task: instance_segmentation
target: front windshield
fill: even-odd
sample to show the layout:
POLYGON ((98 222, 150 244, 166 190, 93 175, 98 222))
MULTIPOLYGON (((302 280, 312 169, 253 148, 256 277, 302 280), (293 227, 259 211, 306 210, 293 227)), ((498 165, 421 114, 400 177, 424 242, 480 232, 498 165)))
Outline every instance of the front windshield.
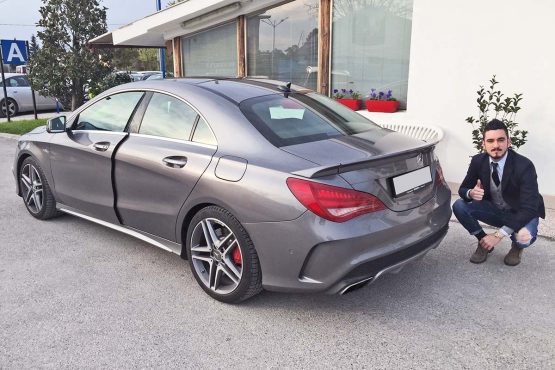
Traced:
POLYGON ((376 124, 361 115, 322 95, 315 93, 302 94, 298 93, 274 94, 248 99, 242 102, 239 106, 241 110, 253 125, 263 135, 273 144, 278 147, 299 144, 355 134, 379 128, 376 124))

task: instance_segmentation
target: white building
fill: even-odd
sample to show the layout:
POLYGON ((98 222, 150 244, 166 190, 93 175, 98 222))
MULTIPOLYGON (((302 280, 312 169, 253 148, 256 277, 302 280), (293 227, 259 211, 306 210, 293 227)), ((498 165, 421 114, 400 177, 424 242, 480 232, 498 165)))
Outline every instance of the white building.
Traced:
POLYGON ((216 74, 226 76, 266 76, 301 84, 327 94, 333 89, 354 88, 366 95, 371 88, 390 90, 401 102, 402 111, 390 114, 362 112, 377 122, 431 124, 442 128, 446 136, 437 147, 446 178, 456 187, 465 175, 470 156, 475 153, 471 137, 472 128, 464 119, 469 116, 477 116, 476 91, 495 74, 500 82, 499 89, 506 95, 523 94, 522 108, 516 117, 521 129, 529 130, 528 141, 519 151, 535 162, 540 190, 549 208, 555 208, 555 162, 550 151, 555 148, 555 138, 548 125, 555 123, 555 99, 551 94, 555 81, 555 49, 551 40, 555 32, 555 24, 551 19, 555 13, 555 2, 548 0, 528 2, 512 0, 467 1, 395 0, 308 0, 285 1, 267 0, 189 0, 137 21, 93 40, 91 44, 112 46, 167 46, 174 56, 174 71, 177 76, 216 74))

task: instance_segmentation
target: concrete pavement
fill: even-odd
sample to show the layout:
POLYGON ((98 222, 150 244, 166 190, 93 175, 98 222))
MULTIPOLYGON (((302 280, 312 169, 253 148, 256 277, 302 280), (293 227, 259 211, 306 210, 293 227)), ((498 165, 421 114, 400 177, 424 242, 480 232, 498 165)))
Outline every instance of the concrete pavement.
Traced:
POLYGON ((275 368, 322 369, 326 368, 419 369, 550 369, 555 367, 555 297, 555 251, 552 240, 541 237, 534 246, 525 252, 520 266, 508 267, 503 264, 503 257, 510 247, 505 239, 484 264, 476 265, 467 262, 476 244, 457 223, 451 223, 449 232, 442 244, 423 259, 409 265, 398 274, 385 276, 374 284, 344 296, 280 294, 266 292, 240 305, 226 305, 213 300, 197 286, 186 261, 131 237, 72 216, 64 216, 48 221, 39 221, 29 215, 20 198, 15 195, 13 179, 10 171, 14 150, 14 140, 0 140, 0 205, 0 369, 46 368, 61 369, 88 368, 208 368, 275 368))

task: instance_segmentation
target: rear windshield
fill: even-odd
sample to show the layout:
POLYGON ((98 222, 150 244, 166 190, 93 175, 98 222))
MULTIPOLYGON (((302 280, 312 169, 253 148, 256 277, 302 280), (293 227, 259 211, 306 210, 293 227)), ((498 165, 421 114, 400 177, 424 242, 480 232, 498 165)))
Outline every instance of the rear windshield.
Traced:
POLYGON ((292 93, 290 94, 278 94, 258 97, 245 100, 239 106, 242 112, 262 135, 277 147, 299 144, 342 136, 351 135, 379 128, 376 124, 331 99, 319 94, 313 93, 306 94, 292 93))

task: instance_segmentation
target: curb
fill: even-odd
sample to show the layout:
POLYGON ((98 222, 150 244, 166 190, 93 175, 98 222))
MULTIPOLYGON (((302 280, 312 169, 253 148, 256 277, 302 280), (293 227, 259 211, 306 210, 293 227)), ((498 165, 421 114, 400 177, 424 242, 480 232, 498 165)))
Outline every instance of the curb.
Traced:
POLYGON ((17 140, 21 135, 12 134, 6 133, 0 133, 0 137, 3 138, 11 139, 13 140, 17 140))

